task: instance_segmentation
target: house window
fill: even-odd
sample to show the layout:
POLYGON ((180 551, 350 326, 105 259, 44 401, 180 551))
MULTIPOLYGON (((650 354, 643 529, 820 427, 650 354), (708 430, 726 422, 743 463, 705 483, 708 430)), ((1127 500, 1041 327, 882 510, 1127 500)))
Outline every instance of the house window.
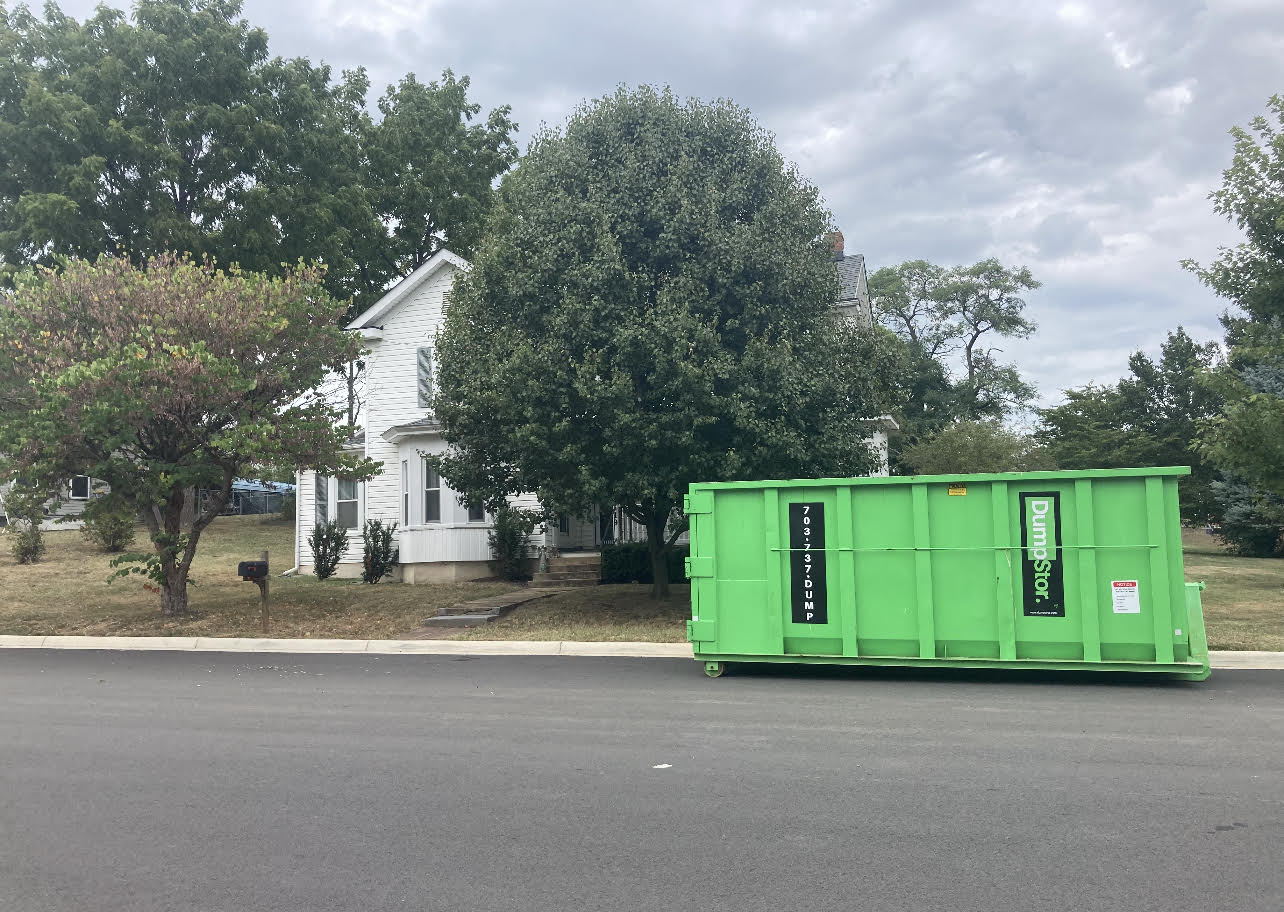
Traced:
POLYGON ((468 522, 485 522, 485 515, 484 506, 478 504, 468 506, 468 522))
POLYGON ((430 406, 433 392, 433 351, 431 347, 420 347, 417 351, 417 373, 418 405, 425 408, 430 406))
POLYGON ((564 515, 559 517, 558 522, 558 531, 562 534, 569 534, 570 530, 569 525, 569 517, 564 515))
POLYGON ((439 476, 432 466, 425 461, 424 508, 424 523, 436 523, 441 521, 441 481, 439 476))
POLYGON ((72 478, 70 486, 70 498, 74 500, 88 500, 90 497, 90 476, 78 475, 72 478))
POLYGON ((318 474, 315 478, 315 521, 319 524, 323 524, 329 521, 329 481, 326 476, 318 474))
POLYGON ((337 482, 336 511, 336 518, 341 526, 346 529, 353 529, 357 527, 359 516, 358 501, 359 483, 354 479, 339 478, 337 482))
POLYGON ((411 485, 408 472, 408 461, 403 460, 401 464, 402 484, 403 515, 402 522, 403 526, 408 525, 410 521, 410 493, 411 485))

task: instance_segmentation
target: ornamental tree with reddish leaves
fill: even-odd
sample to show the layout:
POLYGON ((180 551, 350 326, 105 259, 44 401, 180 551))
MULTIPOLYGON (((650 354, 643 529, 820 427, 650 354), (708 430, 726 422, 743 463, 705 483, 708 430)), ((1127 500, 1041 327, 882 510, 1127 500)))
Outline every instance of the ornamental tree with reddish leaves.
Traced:
POLYGON ((335 409, 311 394, 331 366, 357 357, 360 343, 337 327, 345 305, 325 293, 321 268, 300 264, 273 278, 166 254, 136 265, 123 258, 66 261, 60 269, 35 269, 18 275, 14 289, 0 297, 0 447, 6 476, 53 480, 83 473, 102 480, 143 514, 154 553, 136 556, 160 590, 162 614, 185 613, 189 570, 202 532, 227 504, 233 479, 253 464, 278 464, 368 479, 376 470, 372 463, 340 454, 340 445, 352 429, 336 425, 335 409), (185 513, 190 492, 200 488, 214 493, 185 513))

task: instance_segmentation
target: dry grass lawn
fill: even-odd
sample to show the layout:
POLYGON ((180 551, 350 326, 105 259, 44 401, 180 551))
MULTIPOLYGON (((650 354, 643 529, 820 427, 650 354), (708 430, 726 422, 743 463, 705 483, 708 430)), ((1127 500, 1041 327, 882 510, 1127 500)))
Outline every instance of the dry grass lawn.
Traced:
POLYGON ((1202 530, 1183 530, 1185 576, 1188 581, 1204 581, 1208 586, 1201 595, 1210 649, 1284 651, 1284 559, 1239 557, 1227 554, 1220 544, 1202 530))
MULTIPOLYGON (((270 551, 273 576, 271 584, 272 636, 316 638, 403 638, 440 607, 513 589, 503 582, 405 586, 385 581, 375 585, 336 580, 321 582, 312 577, 278 577, 293 564, 293 525, 254 517, 220 517, 202 536, 192 571, 196 584, 189 589, 191 616, 174 619, 159 616, 159 595, 144 590, 142 576, 108 582, 110 556, 99 551, 74 530, 47 533, 48 552, 40 563, 20 566, 12 559, 7 536, 0 536, 0 633, 34 635, 260 636, 258 587, 235 576, 238 561, 258 558, 262 549, 270 551)), ((136 546, 147 544, 141 528, 136 546)))
MULTIPOLYGON (((49 552, 40 564, 21 566, 13 562, 7 537, 0 534, 0 634, 57 635, 259 636, 258 588, 235 577, 237 561, 256 558, 266 548, 272 555, 273 636, 317 638, 404 638, 441 607, 514 589, 513 585, 496 582, 406 586, 386 581, 370 587, 357 581, 318 581, 312 577, 278 577, 293 561, 292 525, 248 516, 218 519, 202 538, 193 572, 197 584, 190 589, 191 616, 179 619, 161 618, 158 595, 144 590, 140 576, 108 583, 110 558, 84 541, 78 531, 48 533, 49 552)), ((683 642, 689 611, 689 586, 675 585, 669 602, 652 601, 644 585, 612 585, 569 591, 519 607, 500 621, 451 636, 456 639, 488 639, 683 642)), ((1186 579, 1207 581, 1203 600, 1210 648, 1284 650, 1284 560, 1232 557, 1200 530, 1184 532, 1186 579)))
POLYGON ((451 639, 470 640, 560 640, 594 642, 686 642, 685 622, 690 619, 690 585, 671 585, 671 599, 657 602, 649 597, 650 585, 621 585, 606 585, 571 590, 517 607, 507 616, 484 626, 470 629, 451 639))

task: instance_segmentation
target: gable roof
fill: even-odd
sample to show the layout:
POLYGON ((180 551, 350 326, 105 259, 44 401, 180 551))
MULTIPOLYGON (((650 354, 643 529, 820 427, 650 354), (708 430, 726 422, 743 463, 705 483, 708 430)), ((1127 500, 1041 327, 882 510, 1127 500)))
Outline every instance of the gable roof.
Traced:
POLYGON ((426 262, 400 281, 390 289, 377 301, 348 325, 346 329, 353 330, 372 328, 397 306, 407 299, 422 285, 447 265, 451 265, 460 270, 469 269, 469 263, 461 257, 443 248, 434 254, 426 262))
POLYGON ((865 261, 863 254, 852 254, 836 258, 836 265, 841 287, 838 303, 845 303, 863 301, 866 296, 865 261))

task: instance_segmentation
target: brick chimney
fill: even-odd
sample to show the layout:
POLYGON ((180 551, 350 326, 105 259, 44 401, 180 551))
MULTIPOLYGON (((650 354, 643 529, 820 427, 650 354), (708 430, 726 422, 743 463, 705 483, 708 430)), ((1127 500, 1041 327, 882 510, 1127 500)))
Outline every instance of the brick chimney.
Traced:
POLYGON ((844 259, 845 245, 845 241, 842 231, 836 230, 826 234, 826 240, 829 245, 835 261, 844 259))

